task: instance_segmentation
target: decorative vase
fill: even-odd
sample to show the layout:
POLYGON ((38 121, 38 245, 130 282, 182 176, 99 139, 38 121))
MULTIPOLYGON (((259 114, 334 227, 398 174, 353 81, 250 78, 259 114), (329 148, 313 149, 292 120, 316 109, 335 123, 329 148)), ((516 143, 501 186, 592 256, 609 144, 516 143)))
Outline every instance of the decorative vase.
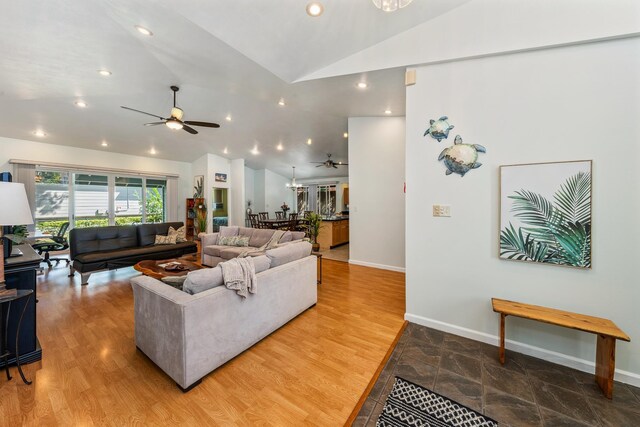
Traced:
POLYGON ((246 214, 249 215, 253 214, 252 213, 252 211, 251 207, 248 207, 246 210, 246 214))

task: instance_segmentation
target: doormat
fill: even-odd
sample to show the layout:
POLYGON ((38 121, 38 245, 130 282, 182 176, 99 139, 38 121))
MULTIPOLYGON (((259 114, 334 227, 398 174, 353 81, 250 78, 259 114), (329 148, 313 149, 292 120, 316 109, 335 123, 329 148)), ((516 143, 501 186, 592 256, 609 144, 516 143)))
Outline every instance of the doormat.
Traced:
POLYGON ((498 427, 498 422, 446 397, 397 376, 393 388, 386 400, 383 410, 378 419, 376 425, 382 427, 391 426, 395 427, 399 426, 462 427, 498 427))

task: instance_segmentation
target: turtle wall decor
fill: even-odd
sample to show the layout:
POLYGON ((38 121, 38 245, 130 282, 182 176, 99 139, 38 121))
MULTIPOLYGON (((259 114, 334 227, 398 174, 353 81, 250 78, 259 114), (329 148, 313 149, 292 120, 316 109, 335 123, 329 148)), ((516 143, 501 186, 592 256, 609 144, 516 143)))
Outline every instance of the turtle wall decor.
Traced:
POLYGON ((449 124, 447 116, 443 116, 436 120, 431 119, 429 128, 424 132, 423 136, 429 135, 433 138, 440 142, 444 139, 448 138, 449 132, 451 130, 455 127, 449 124))
POLYGON ((461 136, 457 135, 452 146, 444 149, 439 155, 438 160, 443 160, 447 169, 445 173, 449 175, 453 173, 459 174, 462 178, 470 170, 479 168, 483 163, 478 162, 478 153, 486 153, 485 147, 477 144, 464 144, 461 136))

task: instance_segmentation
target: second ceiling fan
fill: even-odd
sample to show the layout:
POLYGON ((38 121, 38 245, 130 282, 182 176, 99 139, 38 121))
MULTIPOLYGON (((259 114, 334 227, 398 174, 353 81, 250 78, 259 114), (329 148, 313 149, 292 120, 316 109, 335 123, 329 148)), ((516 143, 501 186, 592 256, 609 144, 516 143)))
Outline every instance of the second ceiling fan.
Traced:
POLYGON ((171 110, 170 117, 168 118, 124 106, 121 106, 121 108, 144 114, 161 119, 163 121, 157 122, 145 123, 145 126, 152 126, 164 124, 172 130, 178 130, 182 129, 192 134, 198 134, 198 131, 189 126, 196 126, 214 128, 218 128, 221 126, 216 123, 200 121, 194 121, 182 120, 184 114, 183 110, 176 106, 176 94, 180 89, 176 86, 170 86, 170 88, 173 92, 173 107, 171 110))
POLYGON ((327 153, 328 159, 323 162, 311 162, 309 163, 316 164, 318 165, 315 167, 320 167, 324 166, 327 168, 338 168, 338 166, 348 166, 348 164, 346 163, 338 162, 334 162, 331 158, 332 155, 329 153, 328 154, 327 153))

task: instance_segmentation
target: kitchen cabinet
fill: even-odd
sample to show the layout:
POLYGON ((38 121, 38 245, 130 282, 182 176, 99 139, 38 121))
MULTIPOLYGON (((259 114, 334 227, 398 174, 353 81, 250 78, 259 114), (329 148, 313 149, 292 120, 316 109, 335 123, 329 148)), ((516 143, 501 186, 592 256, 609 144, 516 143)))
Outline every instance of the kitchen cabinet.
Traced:
POLYGON ((318 238, 318 242, 320 245, 321 250, 329 249, 339 245, 344 244, 349 242, 349 218, 344 219, 331 219, 323 220, 318 238))

